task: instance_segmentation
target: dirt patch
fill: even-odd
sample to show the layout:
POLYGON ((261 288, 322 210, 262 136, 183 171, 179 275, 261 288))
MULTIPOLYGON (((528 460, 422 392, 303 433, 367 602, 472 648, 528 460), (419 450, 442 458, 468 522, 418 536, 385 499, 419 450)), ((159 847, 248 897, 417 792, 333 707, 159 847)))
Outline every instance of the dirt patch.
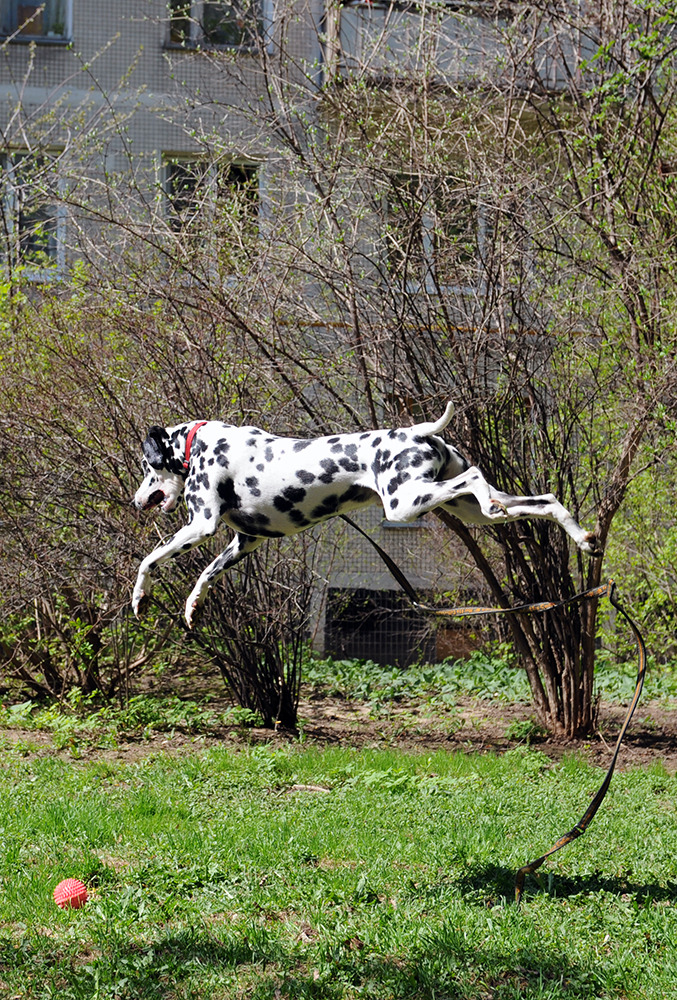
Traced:
MULTIPOLYGON (((114 746, 95 745, 96 740, 85 740, 57 749, 50 732, 25 729, 6 729, 0 732, 0 750, 28 757, 57 755, 65 759, 134 761, 162 753, 190 753, 205 747, 304 741, 311 744, 362 747, 395 747, 414 752, 431 752, 441 749, 469 752, 500 753, 526 742, 556 760, 568 753, 581 752, 593 765, 607 766, 624 716, 623 707, 601 704, 597 730, 592 737, 582 740, 567 740, 530 732, 534 714, 529 705, 461 699, 447 710, 436 710, 430 705, 405 701, 377 709, 363 702, 318 696, 302 699, 299 712, 299 730, 295 733, 253 727, 223 726, 202 734, 153 732, 137 739, 118 739, 114 746)), ((671 772, 677 772, 677 711, 658 703, 640 704, 623 744, 617 767, 646 766, 659 761, 671 772)), ((214 698, 209 705, 216 712, 229 706, 226 699, 214 698)))
MULTIPOLYGON (((305 738, 318 742, 360 746, 394 745, 413 751, 444 749, 474 752, 504 752, 528 740, 511 735, 521 724, 536 720, 530 705, 460 699, 447 719, 429 715, 417 706, 399 706, 385 719, 370 718, 368 706, 324 700, 317 704, 303 702, 301 715, 307 720, 303 730, 305 738)), ((651 764, 660 760, 671 773, 677 771, 677 711, 654 702, 639 706, 624 740, 618 764, 619 768, 651 764)), ((584 740, 571 740, 545 735, 529 735, 529 743, 555 760, 568 753, 581 752, 593 764, 605 766, 609 763, 625 714, 625 709, 619 706, 601 704, 596 732, 584 740)))

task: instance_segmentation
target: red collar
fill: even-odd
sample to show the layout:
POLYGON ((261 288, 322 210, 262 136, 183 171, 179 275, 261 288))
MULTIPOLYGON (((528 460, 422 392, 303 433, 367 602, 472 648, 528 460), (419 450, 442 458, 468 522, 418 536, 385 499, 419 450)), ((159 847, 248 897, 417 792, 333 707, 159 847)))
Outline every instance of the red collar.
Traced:
POLYGON ((188 469, 190 462, 190 454, 193 440, 198 430, 208 422, 206 421, 199 421, 193 425, 187 436, 185 450, 185 458, 183 464, 184 469, 188 469))

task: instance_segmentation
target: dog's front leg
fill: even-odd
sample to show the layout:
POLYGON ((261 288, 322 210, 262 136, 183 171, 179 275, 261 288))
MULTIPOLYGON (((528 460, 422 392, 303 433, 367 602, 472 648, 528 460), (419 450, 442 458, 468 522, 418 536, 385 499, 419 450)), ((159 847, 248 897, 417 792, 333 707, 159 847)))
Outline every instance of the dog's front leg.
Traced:
POLYGON ((169 541, 159 546, 144 559, 139 567, 132 599, 132 608, 135 615, 139 616, 144 600, 150 596, 150 579, 152 571, 167 560, 189 550, 215 533, 218 522, 200 517, 194 519, 177 531, 169 541))
POLYGON ((212 561, 201 574, 186 603, 185 618, 188 628, 192 627, 195 614, 204 600, 210 586, 228 569, 253 551, 262 544, 265 538, 238 533, 223 552, 212 561))

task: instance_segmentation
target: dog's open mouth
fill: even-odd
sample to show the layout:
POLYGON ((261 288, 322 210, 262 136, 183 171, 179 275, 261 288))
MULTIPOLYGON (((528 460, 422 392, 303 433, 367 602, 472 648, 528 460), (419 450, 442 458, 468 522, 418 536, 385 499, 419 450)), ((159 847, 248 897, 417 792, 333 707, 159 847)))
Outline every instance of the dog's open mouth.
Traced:
POLYGON ((143 510, 148 510, 157 506, 162 505, 165 500, 165 493, 161 490, 156 490, 147 499, 143 506, 143 510))

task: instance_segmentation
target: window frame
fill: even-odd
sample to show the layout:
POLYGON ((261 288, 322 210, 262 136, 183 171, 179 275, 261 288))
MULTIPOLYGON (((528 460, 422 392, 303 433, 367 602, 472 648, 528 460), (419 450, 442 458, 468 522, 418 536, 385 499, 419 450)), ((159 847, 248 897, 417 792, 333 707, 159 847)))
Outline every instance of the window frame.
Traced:
POLYGON ((23 6, 36 8, 24 21, 19 22, 19 0, 0 0, 0 38, 14 44, 26 44, 35 43, 41 45, 66 44, 72 39, 72 0, 44 0, 23 6), (46 10, 49 16, 44 29, 39 31, 23 30, 26 25, 41 23, 46 10), (57 31, 49 28, 51 22, 62 26, 62 31, 57 31), (56 17, 60 12, 62 17, 56 17), (52 8, 54 13, 49 13, 52 8))
MULTIPOLYGON (((218 209, 225 201, 222 195, 223 177, 225 172, 234 168, 250 173, 249 181, 253 181, 252 190, 255 194, 252 206, 251 218, 257 239, 261 234, 262 220, 263 162, 243 158, 221 159, 216 160, 200 154, 162 152, 161 157, 160 186, 163 218, 173 237, 183 243, 184 251, 191 255, 191 245, 196 253, 209 253, 210 243, 214 251, 214 274, 219 271, 218 261, 223 259, 218 253, 217 241, 218 209), (196 207, 186 225, 173 224, 172 198, 169 190, 170 172, 173 167, 184 164, 199 166, 202 173, 195 186, 194 202, 196 207)), ((236 269, 226 269, 220 272, 228 280, 234 278, 236 269)))
MULTIPOLYGON (((392 204, 392 192, 394 187, 417 186, 417 190, 412 193, 412 200, 420 198, 421 211, 416 221, 418 230, 417 241, 419 246, 420 264, 417 268, 408 267, 403 286, 407 292, 425 291, 431 293, 441 292, 474 293, 482 285, 481 262, 487 227, 487 217, 482 205, 479 188, 475 189, 473 197, 466 187, 464 199, 475 217, 474 234, 475 250, 470 259, 474 264, 475 280, 471 283, 454 282, 440 279, 440 272, 444 270, 439 263, 440 252, 437 245, 437 230, 442 220, 437 208, 442 200, 436 196, 434 188, 421 174, 401 172, 390 176, 388 189, 382 200, 387 229, 396 224, 392 204)), ((397 273, 397 268, 392 268, 392 259, 396 246, 389 246, 386 237, 385 256, 386 269, 390 275, 397 273)))
POLYGON ((63 183, 58 171, 58 151, 46 151, 36 154, 24 149, 14 149, 0 156, 1 194, 6 224, 6 243, 2 255, 11 268, 20 268, 27 279, 33 282, 45 282, 60 279, 63 275, 66 263, 66 209, 59 197, 63 183), (47 160, 55 166, 56 199, 38 200, 38 212, 44 207, 49 212, 48 219, 53 222, 53 252, 45 253, 47 263, 42 264, 36 260, 30 261, 29 252, 22 250, 22 234, 23 192, 30 181, 16 180, 21 161, 33 159, 41 173, 47 166, 47 160))
MULTIPOLYGON (((204 9, 218 2, 218 0, 168 0, 167 5, 168 20, 165 47, 177 51, 223 51, 249 53, 255 53, 259 47, 255 36, 250 43, 229 44, 210 41, 204 30, 204 9), (181 20, 188 26, 184 37, 173 37, 172 22, 176 11, 176 20, 181 20)), ((260 5, 261 38, 267 51, 271 51, 273 28, 273 0, 256 0, 260 5)))
POLYGON ((170 190, 171 170, 178 167, 193 165, 200 170, 195 171, 196 182, 194 188, 195 198, 189 197, 188 202, 200 202, 206 213, 214 211, 220 199, 219 193, 222 182, 222 176, 225 171, 235 169, 250 173, 245 183, 255 181, 256 199, 256 217, 260 217, 261 201, 261 174, 262 162, 236 158, 220 161, 216 161, 200 154, 163 152, 161 156, 161 186, 164 204, 164 217, 175 232, 181 232, 183 227, 175 227, 171 225, 174 196, 170 190), (198 196, 201 185, 204 192, 203 197, 198 196))

